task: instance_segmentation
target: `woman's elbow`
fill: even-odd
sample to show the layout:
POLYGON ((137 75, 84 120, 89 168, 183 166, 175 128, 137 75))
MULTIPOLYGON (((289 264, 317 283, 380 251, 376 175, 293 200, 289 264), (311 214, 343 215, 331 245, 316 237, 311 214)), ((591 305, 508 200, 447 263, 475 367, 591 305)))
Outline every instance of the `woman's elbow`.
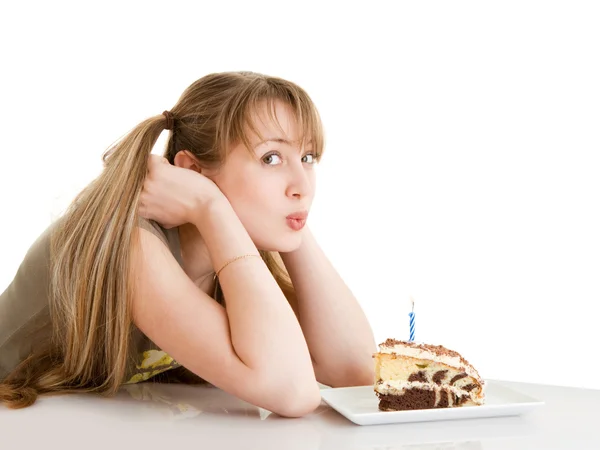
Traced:
POLYGON ((321 398, 319 386, 316 382, 312 385, 303 389, 290 390, 280 398, 277 405, 272 412, 273 412, 283 417, 292 418, 298 418, 309 414, 316 410, 321 405, 321 398))

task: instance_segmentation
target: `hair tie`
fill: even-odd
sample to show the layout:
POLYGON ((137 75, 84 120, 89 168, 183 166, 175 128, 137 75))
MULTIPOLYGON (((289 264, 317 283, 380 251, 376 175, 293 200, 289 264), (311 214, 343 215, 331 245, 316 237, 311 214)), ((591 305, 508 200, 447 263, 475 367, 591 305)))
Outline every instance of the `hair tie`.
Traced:
POLYGON ((165 115, 166 119, 166 123, 165 128, 167 130, 173 130, 174 128, 174 120, 172 114, 169 112, 171 111, 165 111, 161 114, 165 115))

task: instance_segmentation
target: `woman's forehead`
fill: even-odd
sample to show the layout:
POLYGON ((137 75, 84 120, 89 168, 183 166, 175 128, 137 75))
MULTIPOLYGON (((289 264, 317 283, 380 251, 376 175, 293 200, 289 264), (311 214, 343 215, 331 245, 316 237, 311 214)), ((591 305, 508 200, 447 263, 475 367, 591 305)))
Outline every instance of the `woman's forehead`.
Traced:
MULTIPOLYGON (((304 132, 297 121, 293 120, 288 123, 278 123, 274 121, 252 124, 247 130, 247 137, 252 143, 254 147, 271 143, 283 144, 293 146, 302 144, 304 140, 304 132)), ((307 138, 305 144, 311 139, 307 138)))
POLYGON ((264 102, 251 109, 247 115, 246 123, 260 131, 270 131, 274 129, 281 131, 287 131, 299 127, 299 121, 291 106, 279 101, 274 101, 266 105, 264 102))

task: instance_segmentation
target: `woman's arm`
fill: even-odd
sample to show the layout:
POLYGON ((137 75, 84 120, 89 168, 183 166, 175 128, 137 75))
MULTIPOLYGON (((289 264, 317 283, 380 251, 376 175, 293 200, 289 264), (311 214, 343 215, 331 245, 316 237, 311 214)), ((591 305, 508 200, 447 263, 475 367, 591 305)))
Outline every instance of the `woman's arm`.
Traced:
POLYGON ((207 245, 214 269, 219 270, 227 262, 234 258, 244 255, 257 255, 259 256, 240 259, 228 265, 220 272, 219 282, 227 302, 227 313, 231 329, 231 340, 240 359, 249 367, 258 371, 265 371, 274 376, 276 372, 282 383, 292 379, 302 379, 305 383, 316 382, 312 370, 309 350, 301 329, 283 293, 260 256, 258 250, 238 217, 228 201, 214 203, 193 221, 207 245), (272 371, 275 366, 279 370, 272 371))
MULTIPOLYGON (((228 265, 220 274, 220 282, 227 299, 227 309, 221 306, 193 284, 162 243, 148 231, 141 229, 141 251, 134 251, 134 275, 136 286, 133 307, 134 321, 141 330, 174 359, 200 377, 248 402, 285 416, 299 416, 314 410, 320 403, 320 394, 306 342, 299 324, 277 283, 260 257, 243 258, 228 265)), ((214 267, 219 268, 232 258, 247 254, 258 255, 258 251, 229 203, 216 202, 192 220, 206 241, 214 267)))
POLYGON ((289 273, 297 295, 298 309, 297 314, 312 356, 318 382, 334 387, 357 385, 367 385, 373 383, 374 377, 372 356, 376 349, 373 333, 364 312, 351 292, 319 246, 310 230, 306 228, 303 232, 303 240, 300 248, 295 251, 281 254, 284 263, 289 273))

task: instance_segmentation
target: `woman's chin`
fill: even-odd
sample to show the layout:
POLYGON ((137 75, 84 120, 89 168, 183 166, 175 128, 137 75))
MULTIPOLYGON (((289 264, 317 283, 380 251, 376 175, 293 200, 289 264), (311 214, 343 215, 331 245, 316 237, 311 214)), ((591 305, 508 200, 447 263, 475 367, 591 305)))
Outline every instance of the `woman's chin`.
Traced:
POLYGON ((300 246, 302 242, 302 238, 300 232, 294 236, 287 236, 277 240, 273 239, 269 239, 261 240, 259 244, 255 242, 258 248, 263 251, 269 251, 273 252, 286 253, 291 252, 297 250, 300 246))

